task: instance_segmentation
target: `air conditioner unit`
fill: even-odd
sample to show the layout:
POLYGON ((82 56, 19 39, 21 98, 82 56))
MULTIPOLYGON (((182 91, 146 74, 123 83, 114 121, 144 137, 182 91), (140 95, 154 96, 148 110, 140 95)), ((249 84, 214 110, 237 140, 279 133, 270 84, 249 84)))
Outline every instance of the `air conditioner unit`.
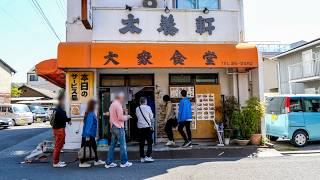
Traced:
POLYGON ((157 0, 143 0, 143 7, 148 8, 157 8, 157 0))

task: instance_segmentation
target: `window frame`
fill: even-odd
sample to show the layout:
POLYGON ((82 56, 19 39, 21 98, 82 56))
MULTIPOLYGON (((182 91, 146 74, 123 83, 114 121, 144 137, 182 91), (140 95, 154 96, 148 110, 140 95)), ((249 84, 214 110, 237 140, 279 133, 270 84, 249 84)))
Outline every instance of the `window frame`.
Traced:
MULTIPOLYGON (((205 8, 203 7, 200 8, 199 5, 199 2, 202 0, 195 0, 196 2, 196 8, 180 8, 183 9, 195 9, 197 10, 205 8)), ((221 8, 221 0, 216 0, 218 4, 217 8, 211 9, 213 8, 210 8, 206 7, 210 10, 220 10, 221 8)), ((174 5, 175 9, 180 9, 179 7, 179 3, 178 1, 180 0, 176 0, 172 2, 174 2, 174 5)))
POLYGON ((320 113, 320 111, 317 112, 309 111, 306 110, 306 105, 305 100, 310 100, 308 101, 312 100, 310 101, 314 100, 318 100, 320 103, 320 97, 304 97, 302 98, 303 108, 303 112, 312 113, 320 113))
POLYGON ((30 74, 29 77, 29 81, 34 82, 39 81, 39 79, 38 75, 34 74, 30 74), (32 79, 32 77, 33 77, 33 78, 32 79))
POLYGON ((290 112, 304 112, 304 105, 301 97, 291 97, 290 100, 290 112), (300 102, 301 109, 298 111, 297 110, 293 111, 291 105, 292 100, 296 100, 300 102))
POLYGON ((219 77, 219 73, 203 73, 187 74, 179 74, 173 73, 171 74, 170 72, 169 77, 169 85, 174 85, 172 86, 179 85, 188 85, 192 86, 197 85, 218 85, 220 84, 219 77), (174 76, 178 76, 176 75, 186 76, 190 76, 191 80, 190 78, 190 83, 180 82, 182 83, 174 83, 171 81, 171 77, 174 76), (217 79, 217 83, 207 82, 197 82, 197 76, 212 76, 212 77, 217 79))

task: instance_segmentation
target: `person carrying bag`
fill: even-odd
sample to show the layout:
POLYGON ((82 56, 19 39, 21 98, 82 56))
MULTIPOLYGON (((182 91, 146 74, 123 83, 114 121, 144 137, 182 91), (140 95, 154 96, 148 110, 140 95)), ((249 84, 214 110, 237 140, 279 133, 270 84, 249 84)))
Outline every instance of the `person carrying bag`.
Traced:
POLYGON ((153 162, 154 160, 151 156, 152 150, 152 146, 153 142, 152 135, 154 131, 152 124, 153 119, 154 121, 154 116, 150 106, 147 105, 147 100, 145 97, 141 97, 140 100, 140 106, 136 108, 136 115, 138 119, 137 125, 139 130, 139 145, 141 162, 153 162), (147 141, 148 148, 146 153, 146 155, 144 151, 145 141, 147 141))
POLYGON ((95 166, 99 165, 103 165, 106 163, 105 162, 98 159, 97 148, 96 142, 95 140, 97 129, 97 118, 95 114, 96 101, 91 99, 88 103, 87 110, 85 114, 82 135, 82 139, 81 148, 78 154, 79 160, 80 160, 79 167, 84 168, 92 167, 90 166, 92 165, 86 162, 93 160, 94 160, 94 164, 95 166))

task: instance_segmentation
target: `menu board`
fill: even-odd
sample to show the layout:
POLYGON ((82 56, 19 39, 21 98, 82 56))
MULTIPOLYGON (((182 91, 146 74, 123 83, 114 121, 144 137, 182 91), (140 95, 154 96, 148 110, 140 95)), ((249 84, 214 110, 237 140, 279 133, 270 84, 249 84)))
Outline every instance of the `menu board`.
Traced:
POLYGON ((194 98, 195 91, 193 86, 182 87, 178 86, 180 87, 176 87, 172 86, 174 87, 170 87, 170 97, 173 98, 182 98, 181 96, 181 92, 182 90, 186 90, 187 92, 187 97, 190 98, 194 98))
POLYGON ((211 120, 215 119, 215 103, 214 94, 196 94, 196 104, 197 108, 196 109, 197 113, 196 114, 197 118, 195 119, 200 120, 211 120))
MULTIPOLYGON (((191 129, 196 129, 196 103, 192 102, 191 101, 192 107, 191 105, 192 111, 192 122, 191 129)), ((176 115, 178 115, 179 107, 179 103, 172 103, 173 105, 173 109, 176 115)))

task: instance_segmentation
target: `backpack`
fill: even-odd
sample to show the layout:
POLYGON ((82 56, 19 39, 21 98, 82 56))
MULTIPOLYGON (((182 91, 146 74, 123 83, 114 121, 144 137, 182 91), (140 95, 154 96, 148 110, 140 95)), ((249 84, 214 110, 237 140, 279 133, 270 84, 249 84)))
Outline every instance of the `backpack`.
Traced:
POLYGON ((53 127, 55 123, 56 110, 54 109, 52 114, 50 118, 50 125, 53 127))

